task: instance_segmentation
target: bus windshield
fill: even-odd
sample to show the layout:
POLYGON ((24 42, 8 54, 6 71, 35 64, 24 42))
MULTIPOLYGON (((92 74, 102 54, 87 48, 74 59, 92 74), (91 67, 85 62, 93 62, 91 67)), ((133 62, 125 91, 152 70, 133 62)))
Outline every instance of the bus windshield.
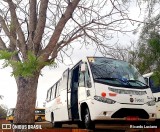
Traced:
POLYGON ((114 86, 122 87, 133 88, 133 87, 140 88, 148 88, 148 87, 145 82, 144 78, 142 77, 134 66, 126 62, 119 60, 112 59, 103 57, 88 57, 89 64, 90 66, 94 81, 97 82, 106 84, 114 86))

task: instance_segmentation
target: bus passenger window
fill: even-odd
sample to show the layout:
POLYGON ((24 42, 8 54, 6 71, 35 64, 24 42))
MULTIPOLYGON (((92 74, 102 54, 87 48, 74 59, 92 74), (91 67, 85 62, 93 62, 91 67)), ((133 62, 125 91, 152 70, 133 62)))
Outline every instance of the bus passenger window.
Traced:
POLYGON ((56 83, 53 87, 52 85, 51 92, 52 90, 51 95, 51 99, 52 101, 55 97, 55 95, 56 83))
POLYGON ((48 103, 51 99, 51 88, 50 88, 47 93, 47 97, 46 100, 48 103))
POLYGON ((57 98, 60 94, 59 93, 60 84, 60 80, 56 85, 56 96, 57 98))

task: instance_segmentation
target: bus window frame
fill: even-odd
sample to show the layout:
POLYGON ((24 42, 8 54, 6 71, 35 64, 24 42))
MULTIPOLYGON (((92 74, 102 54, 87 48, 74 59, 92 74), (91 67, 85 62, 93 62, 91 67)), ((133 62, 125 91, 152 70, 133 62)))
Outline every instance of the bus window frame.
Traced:
POLYGON ((61 78, 56 84, 55 97, 56 98, 60 96, 60 88, 61 78))
POLYGON ((55 99, 56 91, 56 84, 54 84, 51 88, 51 90, 50 101, 55 99))
POLYGON ((91 76, 89 71, 89 67, 86 62, 85 65, 86 69, 85 72, 82 72, 80 69, 79 74, 79 87, 83 87, 91 88, 92 87, 91 78, 91 76), (91 86, 89 87, 88 87, 87 82, 88 80, 91 84, 91 86))
POLYGON ((48 88, 47 95, 46 101, 48 102, 51 101, 51 97, 52 87, 49 89, 48 88))

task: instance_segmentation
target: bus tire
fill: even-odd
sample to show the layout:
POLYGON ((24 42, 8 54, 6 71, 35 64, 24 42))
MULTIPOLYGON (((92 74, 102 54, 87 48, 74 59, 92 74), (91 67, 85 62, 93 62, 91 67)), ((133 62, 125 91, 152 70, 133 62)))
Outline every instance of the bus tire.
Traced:
POLYGON ((42 122, 42 118, 40 117, 38 117, 37 120, 38 122, 42 122))
POLYGON ((83 115, 84 115, 83 120, 82 120, 84 124, 84 127, 87 129, 93 129, 91 130, 95 129, 95 125, 94 122, 91 121, 90 113, 88 108, 86 108, 83 115))
POLYGON ((160 128, 160 119, 156 119, 155 121, 155 125, 159 128, 160 128))

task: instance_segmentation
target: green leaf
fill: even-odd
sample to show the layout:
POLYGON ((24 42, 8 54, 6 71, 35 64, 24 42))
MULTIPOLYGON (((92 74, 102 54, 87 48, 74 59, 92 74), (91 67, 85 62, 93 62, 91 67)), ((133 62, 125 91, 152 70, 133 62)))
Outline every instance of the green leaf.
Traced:
POLYGON ((35 56, 33 52, 29 51, 27 54, 27 59, 23 62, 19 61, 15 61, 11 58, 16 54, 18 53, 16 52, 2 51, 1 49, 0 54, 0 59, 4 59, 3 68, 8 67, 6 66, 10 66, 13 67, 14 71, 13 69, 12 76, 21 76, 26 77, 33 76, 35 72, 42 70, 40 68, 44 66, 55 66, 56 63, 53 61, 48 62, 44 62, 39 59, 35 56))

